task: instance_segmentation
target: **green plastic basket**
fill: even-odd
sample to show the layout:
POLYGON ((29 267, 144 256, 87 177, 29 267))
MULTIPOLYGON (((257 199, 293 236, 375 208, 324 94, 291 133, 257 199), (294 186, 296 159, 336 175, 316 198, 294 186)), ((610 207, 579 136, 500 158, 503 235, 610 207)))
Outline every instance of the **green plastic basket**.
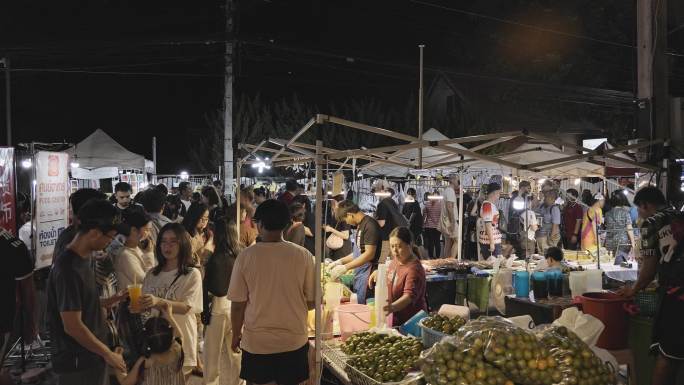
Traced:
POLYGON ((658 296, 657 292, 650 292, 640 291, 635 295, 634 302, 638 306, 640 315, 645 316, 652 316, 656 313, 658 305, 658 296))

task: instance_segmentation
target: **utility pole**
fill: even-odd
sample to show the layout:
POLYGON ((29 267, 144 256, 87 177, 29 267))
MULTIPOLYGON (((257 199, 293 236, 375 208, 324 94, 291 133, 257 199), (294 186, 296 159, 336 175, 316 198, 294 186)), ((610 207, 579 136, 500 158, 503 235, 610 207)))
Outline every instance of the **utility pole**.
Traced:
MULTIPOLYGON (((651 140, 657 138, 670 138, 670 111, 671 103, 669 94, 668 75, 668 62, 665 54, 667 47, 667 0, 637 0, 637 66, 639 117, 638 137, 651 140)), ((670 154, 664 154, 651 151, 649 160, 662 159, 662 167, 667 168, 670 154)), ((666 192, 668 186, 661 186, 666 192)), ((661 180, 668 180, 665 175, 661 180)))
POLYGON ((6 108, 6 119, 7 141, 7 146, 12 146, 12 138, 11 115, 11 97, 10 64, 10 59, 6 57, 0 60, 4 65, 5 72, 6 108))
MULTIPOLYGON (((225 59, 224 98, 224 165, 223 163, 224 179, 223 183, 227 195, 232 196, 233 190, 234 161, 233 156, 233 83, 234 79, 233 72, 234 30, 234 10, 235 0, 226 0, 226 36, 225 59)), ((236 181, 238 190, 240 181, 236 181)))

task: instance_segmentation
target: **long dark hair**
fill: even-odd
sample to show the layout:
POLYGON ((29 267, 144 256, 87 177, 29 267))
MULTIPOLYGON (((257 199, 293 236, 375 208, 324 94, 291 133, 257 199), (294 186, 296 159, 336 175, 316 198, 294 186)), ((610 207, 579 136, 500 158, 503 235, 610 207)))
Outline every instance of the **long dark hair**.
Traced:
POLYGON ((200 202, 193 202, 188 209, 186 214, 183 219, 182 224, 186 231, 193 237, 197 234, 197 226, 200 220, 204 213, 210 211, 207 205, 200 202))
POLYGON ((225 253, 235 259, 241 250, 239 236, 235 220, 229 220, 226 218, 222 218, 215 223, 215 231, 214 235, 215 251, 217 253, 225 253))
POLYGON ((155 255, 158 265, 152 269, 152 272, 155 276, 159 274, 166 263, 166 257, 162 254, 161 245, 162 237, 166 231, 172 231, 176 236, 179 246, 179 251, 177 259, 178 265, 178 274, 188 274, 191 270, 193 266, 193 257, 190 236, 182 225, 177 223, 168 223, 162 227, 158 235, 155 250, 155 255))
POLYGON ((389 238, 395 237, 399 239, 403 242, 409 245, 413 254, 420 260, 420 255, 418 247, 414 243, 413 239, 413 235, 409 228, 400 226, 393 229, 389 235, 389 238))
MULTIPOLYGON (((150 358, 152 354, 159 354, 167 352, 170 350, 174 341, 174 330, 168 320, 162 317, 152 317, 146 321, 143 328, 142 355, 146 358, 150 358)), ((177 366, 177 371, 181 371, 184 358, 183 350, 180 348, 180 355, 177 366)), ((140 366, 139 376, 143 379, 145 366, 144 364, 140 366)), ((181 346, 182 348, 182 340, 176 339, 181 346)), ((139 381, 141 384, 143 381, 139 381)))
POLYGON ((201 192, 202 196, 206 197, 209 201, 209 205, 214 206, 214 205, 219 207, 222 205, 220 197, 215 187, 211 186, 206 186, 202 188, 201 192))

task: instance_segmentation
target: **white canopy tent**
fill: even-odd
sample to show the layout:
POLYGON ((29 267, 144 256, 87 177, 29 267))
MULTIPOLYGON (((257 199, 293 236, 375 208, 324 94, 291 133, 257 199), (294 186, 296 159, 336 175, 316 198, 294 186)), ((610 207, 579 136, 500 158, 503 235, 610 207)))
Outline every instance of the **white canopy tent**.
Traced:
POLYGON ((96 129, 94 132, 79 143, 65 150, 69 155, 72 162, 76 162, 80 166, 71 168, 72 176, 77 179, 95 179, 116 178, 119 174, 119 170, 138 170, 142 172, 154 173, 155 170, 154 163, 143 156, 132 152, 128 150, 117 142, 101 129, 96 129))
MULTIPOLYGON (((413 168, 409 166, 414 164, 419 157, 419 148, 412 148, 403 151, 399 151, 387 159, 405 164, 407 166, 376 162, 372 162, 359 168, 365 175, 374 176, 401 177, 405 177, 410 174, 417 175, 424 175, 426 170, 413 168)), ((423 149, 422 158, 425 165, 442 163, 451 159, 451 155, 440 150, 429 148, 423 149)), ((435 128, 431 128, 423 133, 423 140, 430 141, 441 141, 450 139, 435 128)), ((453 149, 467 150, 464 146, 456 143, 447 145, 453 149)), ((447 173, 455 171, 454 167, 445 167, 442 172, 447 173)))

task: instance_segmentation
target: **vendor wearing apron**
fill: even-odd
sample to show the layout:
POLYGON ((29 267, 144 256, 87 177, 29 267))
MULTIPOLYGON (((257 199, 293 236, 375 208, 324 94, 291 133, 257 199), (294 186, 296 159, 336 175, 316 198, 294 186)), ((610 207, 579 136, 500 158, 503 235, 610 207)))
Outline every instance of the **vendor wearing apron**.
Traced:
POLYGON ((367 289, 368 279, 372 271, 376 269, 381 254, 382 244, 382 238, 378 222, 373 218, 363 213, 356 204, 349 200, 345 200, 338 205, 337 217, 352 226, 356 226, 356 235, 354 239, 353 253, 334 262, 328 266, 331 275, 331 279, 335 280, 348 271, 354 268, 354 274, 353 287, 358 299, 358 303, 365 304, 367 298, 369 298, 367 289))

